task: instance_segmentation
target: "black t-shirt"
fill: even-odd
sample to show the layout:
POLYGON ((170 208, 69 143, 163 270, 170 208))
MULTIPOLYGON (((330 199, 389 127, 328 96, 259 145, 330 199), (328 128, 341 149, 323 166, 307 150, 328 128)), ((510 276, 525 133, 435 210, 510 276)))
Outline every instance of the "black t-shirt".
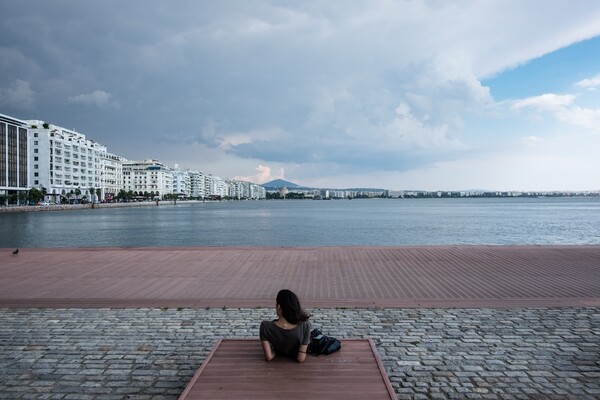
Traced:
POLYGON ((310 342, 310 323, 307 321, 302 321, 297 324, 297 326, 291 329, 285 329, 281 328, 275 324, 275 321, 263 321, 260 326, 260 340, 266 340, 273 346, 278 353, 291 357, 296 358, 300 345, 308 345, 310 342))

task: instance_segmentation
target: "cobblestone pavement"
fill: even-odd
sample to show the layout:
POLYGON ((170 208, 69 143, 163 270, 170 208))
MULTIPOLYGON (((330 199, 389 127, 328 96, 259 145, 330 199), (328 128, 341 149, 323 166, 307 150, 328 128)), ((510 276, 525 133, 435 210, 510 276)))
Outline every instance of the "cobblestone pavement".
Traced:
MULTIPOLYGON (((488 309, 311 309, 313 325, 336 337, 368 337, 374 340, 398 397, 402 399, 552 399, 600 399, 600 310, 596 308, 529 308, 505 310, 488 309)), ((257 337, 260 320, 274 318, 274 310, 243 308, 214 309, 0 309, 0 399, 176 399, 217 340, 226 337, 257 337)))

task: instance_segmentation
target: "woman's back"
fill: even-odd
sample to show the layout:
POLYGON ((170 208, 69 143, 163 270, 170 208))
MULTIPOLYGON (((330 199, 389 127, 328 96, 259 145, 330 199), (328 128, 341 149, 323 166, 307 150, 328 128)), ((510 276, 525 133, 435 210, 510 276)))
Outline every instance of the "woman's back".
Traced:
POLYGON ((275 321, 262 321, 260 328, 260 339, 267 341, 273 346, 278 353, 285 355, 289 357, 295 358, 301 345, 308 345, 310 341, 310 331, 311 327, 309 321, 300 321, 296 326, 289 329, 285 329, 277 325, 275 321))

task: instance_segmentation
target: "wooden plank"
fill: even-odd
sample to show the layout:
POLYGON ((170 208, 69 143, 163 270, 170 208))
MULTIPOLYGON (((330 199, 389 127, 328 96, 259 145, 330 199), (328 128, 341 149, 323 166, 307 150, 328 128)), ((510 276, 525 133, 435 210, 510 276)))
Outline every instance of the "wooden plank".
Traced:
POLYGON ((12 256, 12 249, 0 249, 0 307, 244 307, 273 306, 274 297, 280 288, 287 287, 296 292, 306 307, 528 307, 600 306, 600 245, 586 246, 441 246, 419 247, 245 248, 22 249, 18 256, 12 256))
POLYGON ((207 399, 239 399, 323 398, 334 399, 395 399, 396 396, 372 341, 368 339, 342 339, 342 349, 334 354, 323 356, 310 356, 301 365, 294 360, 279 357, 270 362, 265 361, 259 341, 254 339, 223 339, 218 342, 189 383, 179 399, 184 400, 207 399))

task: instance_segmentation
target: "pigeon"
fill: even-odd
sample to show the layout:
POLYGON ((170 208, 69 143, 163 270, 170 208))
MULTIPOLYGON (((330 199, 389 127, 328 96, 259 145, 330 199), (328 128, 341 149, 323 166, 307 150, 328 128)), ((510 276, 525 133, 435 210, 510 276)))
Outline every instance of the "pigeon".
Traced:
POLYGON ((17 249, 12 252, 13 255, 18 255, 19 251, 18 247, 17 249))

